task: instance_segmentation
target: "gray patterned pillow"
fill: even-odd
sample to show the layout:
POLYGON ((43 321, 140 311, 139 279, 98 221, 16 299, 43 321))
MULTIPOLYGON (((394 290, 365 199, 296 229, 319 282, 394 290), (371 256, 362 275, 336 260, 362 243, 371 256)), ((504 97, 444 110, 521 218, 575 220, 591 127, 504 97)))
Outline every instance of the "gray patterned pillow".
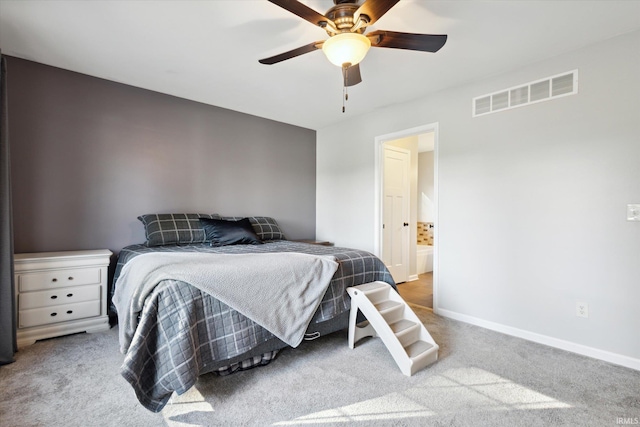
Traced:
MULTIPOLYGON (((286 240, 286 238, 275 219, 270 217, 246 217, 249 219, 254 230, 261 240, 286 240)), ((245 218, 245 217, 222 217, 222 219, 236 221, 245 218)))
POLYGON ((143 223, 145 230, 146 240, 146 246, 158 246, 174 244, 194 244, 206 242, 206 237, 204 229, 200 223, 199 218, 205 218, 218 219, 221 217, 217 214, 191 214, 180 213, 176 214, 148 214, 137 217, 143 223))

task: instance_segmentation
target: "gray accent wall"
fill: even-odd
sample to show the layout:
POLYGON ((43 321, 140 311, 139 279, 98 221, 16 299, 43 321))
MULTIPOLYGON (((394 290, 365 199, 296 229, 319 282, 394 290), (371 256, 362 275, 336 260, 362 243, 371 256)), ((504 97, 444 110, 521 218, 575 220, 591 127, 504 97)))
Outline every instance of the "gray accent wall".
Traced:
POLYGON ((313 238, 315 234, 316 135, 315 131, 137 88, 16 58, 8 57, 9 126, 11 146, 15 252, 29 252, 107 248, 117 252, 125 245, 144 242, 143 226, 136 218, 141 214, 178 212, 215 213, 232 216, 271 216, 276 218, 289 238, 313 238))

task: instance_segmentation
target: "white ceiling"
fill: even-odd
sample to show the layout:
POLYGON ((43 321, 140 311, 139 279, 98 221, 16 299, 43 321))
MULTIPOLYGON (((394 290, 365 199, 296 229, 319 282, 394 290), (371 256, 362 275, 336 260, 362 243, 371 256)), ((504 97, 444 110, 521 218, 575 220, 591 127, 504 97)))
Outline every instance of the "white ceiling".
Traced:
MULTIPOLYGON (((421 97, 433 92, 504 72, 640 28, 640 1, 446 1, 404 0, 395 6, 369 30, 382 29, 417 33, 448 34, 448 43, 436 54, 373 47, 361 65, 363 83, 350 88, 346 114, 342 112, 342 79, 340 69, 330 64, 320 50, 274 65, 259 65, 258 60, 328 37, 323 30, 264 0, 156 1, 134 1, 0 0, 0 49, 6 54, 118 82, 313 129, 318 129, 342 120, 390 105, 421 97)), ((310 0, 302 3, 324 14, 334 3, 330 0, 310 0)))

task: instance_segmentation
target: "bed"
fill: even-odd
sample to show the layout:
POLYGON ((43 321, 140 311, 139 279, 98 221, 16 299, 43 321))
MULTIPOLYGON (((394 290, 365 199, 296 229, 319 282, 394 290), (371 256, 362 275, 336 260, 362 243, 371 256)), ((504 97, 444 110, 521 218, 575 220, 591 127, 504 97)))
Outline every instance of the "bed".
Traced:
MULTIPOLYGON (((208 373, 228 374, 236 371, 270 363, 279 351, 288 345, 265 328, 201 289, 179 280, 167 279, 159 282, 145 298, 143 308, 137 317, 137 326, 125 353, 121 374, 132 386, 140 403, 154 413, 163 409, 174 391, 181 395, 195 384, 198 376, 208 373)), ((191 254, 276 254, 299 253, 333 258, 337 263, 337 267, 319 304, 306 329, 305 339, 312 339, 347 328, 350 304, 346 288, 364 283, 380 280, 395 286, 392 277, 380 259, 365 251, 345 248, 316 245, 286 240, 274 219, 266 217, 250 217, 242 220, 249 221, 261 244, 217 244, 208 231, 201 228, 203 214, 155 214, 139 217, 145 226, 147 243, 124 247, 119 254, 113 281, 114 285, 110 291, 112 297, 118 286, 118 279, 126 265, 140 255, 170 253, 191 254)), ((222 218, 215 215, 208 215, 212 222, 222 218)), ((237 218, 226 217, 224 221, 241 221, 237 218)), ((117 308, 112 304, 111 309, 117 312, 117 308)))

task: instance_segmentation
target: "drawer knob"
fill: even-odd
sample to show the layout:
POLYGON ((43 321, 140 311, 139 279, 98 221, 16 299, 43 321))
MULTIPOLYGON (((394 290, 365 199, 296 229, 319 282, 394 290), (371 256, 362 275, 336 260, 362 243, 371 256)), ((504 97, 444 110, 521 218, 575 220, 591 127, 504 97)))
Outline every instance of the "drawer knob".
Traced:
POLYGON ((71 276, 67 278, 69 279, 67 280, 73 280, 75 279, 71 276))
POLYGON ((57 278, 53 278, 52 281, 53 282, 57 282, 57 278))
POLYGON ((74 294, 70 293, 65 296, 69 297, 72 297, 73 295, 74 294))
POLYGON ((57 295, 53 295, 49 298, 53 299, 57 299, 57 295))
POLYGON ((51 316, 53 317, 57 315, 57 313, 55 312, 50 314, 52 315, 51 316))
POLYGON ((71 314, 74 312, 72 310, 68 310, 67 313, 67 314, 71 314))

